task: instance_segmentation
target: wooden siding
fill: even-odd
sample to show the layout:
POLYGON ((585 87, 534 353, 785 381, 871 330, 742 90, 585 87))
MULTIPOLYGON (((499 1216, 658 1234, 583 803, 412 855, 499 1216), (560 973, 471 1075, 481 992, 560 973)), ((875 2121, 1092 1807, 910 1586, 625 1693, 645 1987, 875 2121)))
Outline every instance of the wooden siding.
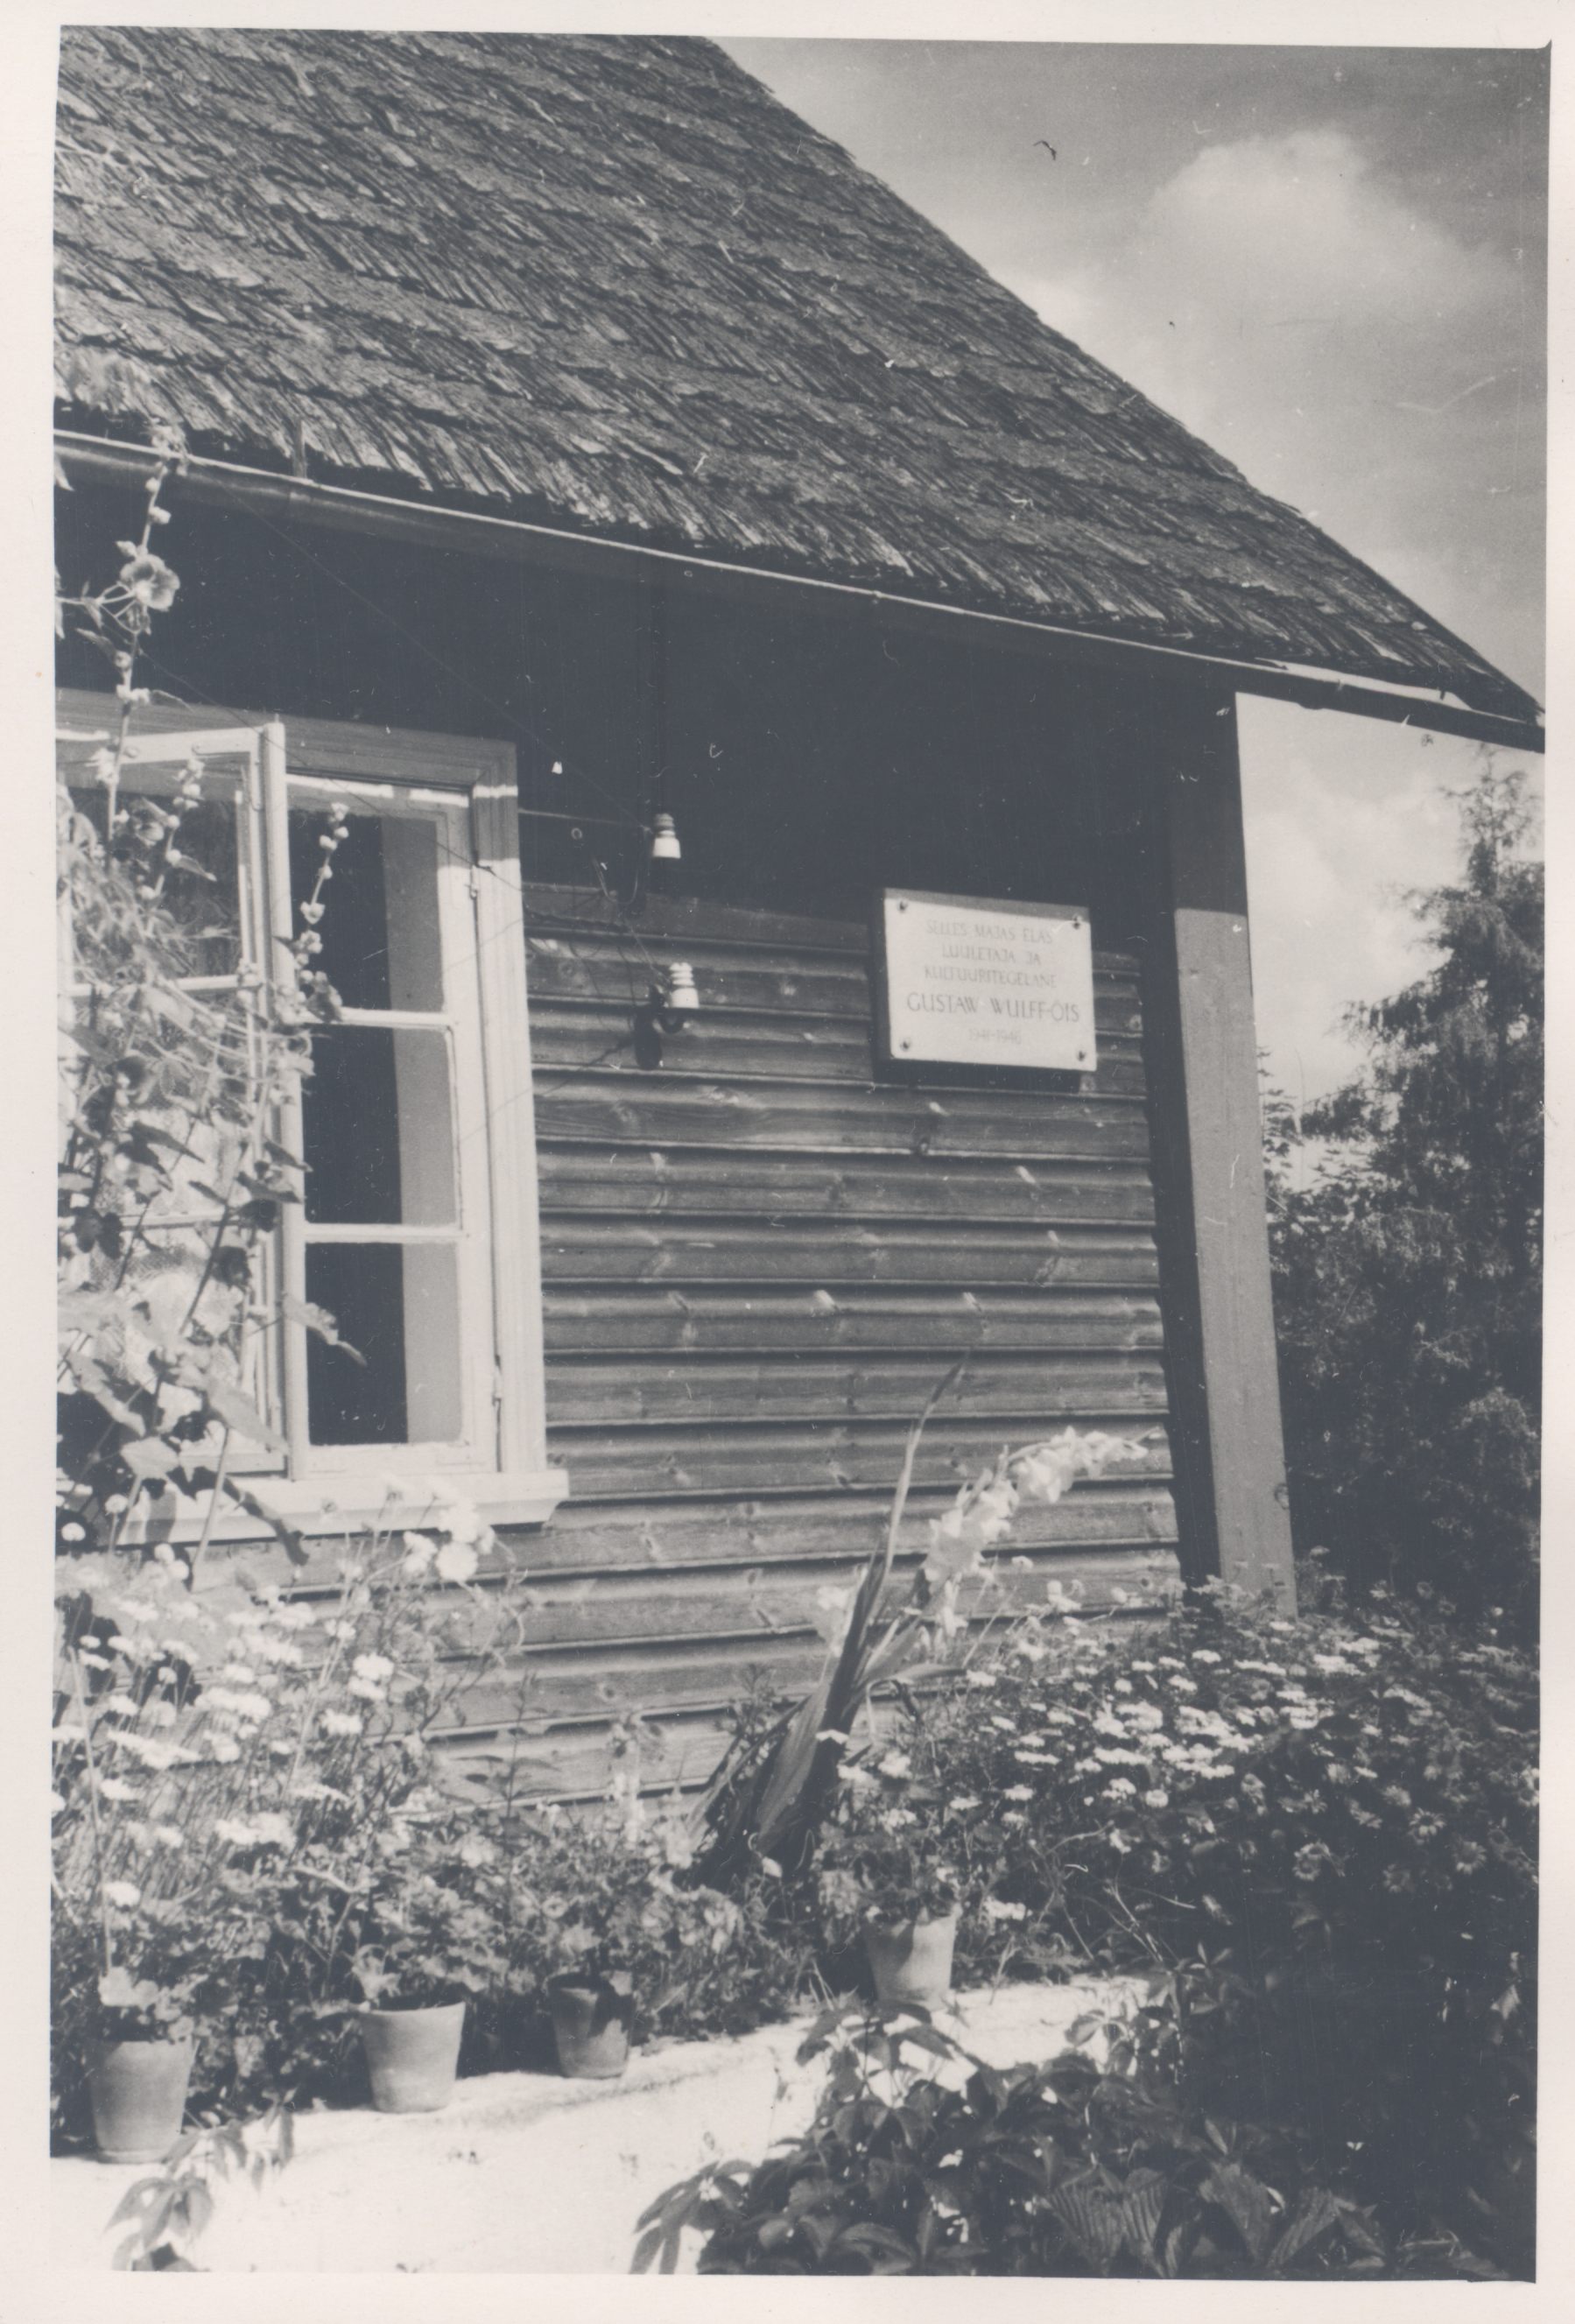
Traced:
POLYGON ((651 1712, 664 1747, 645 1771, 657 1784, 698 1781, 715 1757, 723 1708, 756 1672, 789 1686, 812 1674, 823 1651, 811 1618, 817 1590, 843 1581, 877 1536, 911 1420, 942 1370, 965 1350, 972 1360, 923 1445, 902 1552, 905 1574, 957 1484, 1011 1443, 1073 1422, 1147 1438, 1145 1460, 1025 1518, 976 1614, 1044 1602, 1047 1582, 1079 1587, 1095 1607, 1174 1572, 1174 1536, 1136 965, 1128 956, 1096 954, 1099 1074, 1029 1089, 877 1081, 871 1065, 869 935, 862 926, 658 900, 623 927, 594 893, 536 887, 526 895, 542 1246, 549 1460, 568 1469, 572 1497, 543 1532, 504 1544, 496 1579, 525 1598, 530 1640, 519 1672, 476 1692, 462 1766, 481 1776, 509 1764, 522 1787, 576 1793, 603 1782, 611 1720, 651 1712), (658 963, 691 962, 703 1004, 653 1071, 635 1066, 631 1020, 658 963))

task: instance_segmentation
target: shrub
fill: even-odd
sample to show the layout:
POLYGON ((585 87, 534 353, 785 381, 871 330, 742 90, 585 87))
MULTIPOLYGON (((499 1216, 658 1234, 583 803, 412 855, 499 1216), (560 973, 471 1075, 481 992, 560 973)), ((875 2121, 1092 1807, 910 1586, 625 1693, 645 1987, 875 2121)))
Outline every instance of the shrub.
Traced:
POLYGON ((1211 1591, 1159 1622, 1110 1632, 1078 1623, 1052 1636, 1032 1622, 1011 1634, 900 1731, 901 1748, 944 1795, 1000 1803, 998 1814, 959 1818, 964 1878, 980 1904, 959 1932, 959 1977, 1037 1969, 1049 1945, 1111 1969, 1146 1964, 1171 1977, 1191 2086, 1260 2120, 1296 2121, 1316 2130, 1319 2168, 1350 2176, 1398 2234, 1469 2225, 1508 2266, 1529 2265, 1529 2140, 1535 2011, 1535 1693, 1529 1665, 1491 1639, 1463 1648, 1455 1636, 1376 1609, 1359 1624, 1332 1614, 1290 1620, 1211 1591))
POLYGON ((647 2211, 634 2265, 674 2268, 686 2227, 705 2232, 700 2273, 1202 2277, 1350 2276, 1384 2269, 1384 2245, 1358 2206, 1318 2183, 1286 2138, 1202 2120, 1158 2076, 1105 2071, 1071 2053, 1049 2065, 994 2070, 912 2014, 879 2023, 833 2012, 799 2050, 801 2063, 829 2049, 829 2077, 810 2127, 760 2163, 713 2163, 647 2211))
POLYGON ((804 1936, 769 1925, 759 1880, 733 1897, 685 1877, 692 1857, 690 1840, 681 1820, 604 1808, 582 1812, 546 1809, 522 1821, 510 1840, 511 1985, 521 1997, 541 1996, 555 1979, 607 1982, 633 1998, 635 2036, 735 2033, 791 2010, 806 1987, 809 1947, 804 1936))

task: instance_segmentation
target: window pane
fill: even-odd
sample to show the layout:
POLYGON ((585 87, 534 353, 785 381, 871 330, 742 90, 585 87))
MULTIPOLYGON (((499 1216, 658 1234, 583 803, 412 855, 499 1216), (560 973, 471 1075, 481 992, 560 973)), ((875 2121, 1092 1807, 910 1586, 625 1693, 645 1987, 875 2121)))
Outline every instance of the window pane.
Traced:
POLYGON ((312 1073, 304 1085, 303 1122, 307 1220, 313 1224, 447 1225, 457 1222, 447 1038, 438 1029, 335 1026, 314 1036, 312 1073))
POLYGON ((333 1245, 308 1246, 307 1297, 334 1315, 340 1336, 362 1355, 364 1362, 309 1334, 308 1342, 309 1430, 314 1445, 457 1442, 463 1432, 456 1251, 452 1245, 333 1245))
MULTIPOLYGON (((131 817, 121 843, 121 853, 140 865, 147 860, 145 848, 152 848, 162 868, 163 899, 190 949, 185 973, 196 978, 235 974, 241 964, 236 811, 232 799, 209 797, 180 808, 178 827, 169 833, 156 818, 176 811, 172 793, 124 786, 116 796, 131 817)), ((72 802, 103 839, 108 796, 101 787, 71 788, 72 802)), ((86 947, 90 931, 81 931, 78 941, 86 947)))
MULTIPOLYGON (((348 1009, 440 1010, 443 1005, 437 876, 440 832, 433 820, 355 811, 353 798, 346 798, 351 808, 345 837, 331 859, 332 879, 321 889, 322 918, 317 927, 323 946, 312 964, 327 976, 348 1009)), ((311 896, 325 858, 320 843, 332 829, 327 812, 297 807, 289 816, 291 890, 296 909, 311 896)))

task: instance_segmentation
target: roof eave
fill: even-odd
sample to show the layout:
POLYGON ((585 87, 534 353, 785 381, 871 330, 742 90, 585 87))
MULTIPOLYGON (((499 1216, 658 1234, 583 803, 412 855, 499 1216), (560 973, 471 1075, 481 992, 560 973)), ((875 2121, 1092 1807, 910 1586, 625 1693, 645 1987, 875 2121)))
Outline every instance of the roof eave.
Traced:
MULTIPOLYGON (((873 586, 726 560, 700 550, 666 549, 520 518, 451 507, 427 497, 404 498, 190 455, 183 464, 187 489, 206 503, 276 511, 328 527, 437 542, 496 557, 530 557, 649 572, 660 569, 694 584, 808 593, 862 604, 895 625, 932 627, 968 621, 1020 650, 1050 650, 1086 663, 1166 672, 1184 681, 1349 713, 1540 754, 1545 747, 1541 716, 1491 710, 1449 693, 1285 662, 1234 658, 1155 641, 1110 635, 881 589, 873 586)), ((65 471, 100 483, 140 482, 161 456, 144 446, 61 429, 55 441, 65 471)))

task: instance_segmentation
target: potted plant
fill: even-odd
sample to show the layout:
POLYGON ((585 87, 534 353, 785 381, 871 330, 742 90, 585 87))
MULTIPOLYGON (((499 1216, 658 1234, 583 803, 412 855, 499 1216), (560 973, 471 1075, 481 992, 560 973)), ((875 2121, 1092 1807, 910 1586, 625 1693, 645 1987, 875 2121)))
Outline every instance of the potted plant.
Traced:
POLYGON ((849 1766, 835 1818, 824 1829, 817 1854, 817 1884, 823 1914, 834 1936, 861 1939, 878 2000, 885 2007, 944 2006, 950 1989, 953 1950, 961 1905, 961 1883, 954 1851, 935 1797, 910 1781, 907 1757, 889 1751, 870 1767, 867 1759, 849 1766))
POLYGON ((456 1840, 450 1831, 398 1835, 401 1850, 375 1872, 355 1923, 347 1971, 362 1998, 356 2009, 373 2105, 378 2111, 402 2113, 437 2110, 448 2101, 456 2081, 468 1998, 501 1984, 505 1963, 497 1920, 469 1878, 492 1844, 475 1835, 456 1840))
POLYGON ((688 1843, 677 1830, 607 1814, 585 1819, 555 1818, 538 1828, 536 1847, 527 1856, 530 1882, 517 1939, 521 1966, 545 1993, 561 2072, 576 2079, 611 2079, 623 2073, 631 2047, 681 1993, 696 1957, 728 1944, 739 1920, 735 1906, 709 1888, 679 1886, 674 1874, 688 1860, 688 1843))
POLYGON ((193 2006, 205 1975, 194 1969, 167 1983, 134 1976, 117 1965, 98 1977, 99 2032, 88 2044, 87 2076, 97 2153, 106 2163, 152 2163, 164 2160, 180 2135, 195 2054, 196 2025, 193 2006))

